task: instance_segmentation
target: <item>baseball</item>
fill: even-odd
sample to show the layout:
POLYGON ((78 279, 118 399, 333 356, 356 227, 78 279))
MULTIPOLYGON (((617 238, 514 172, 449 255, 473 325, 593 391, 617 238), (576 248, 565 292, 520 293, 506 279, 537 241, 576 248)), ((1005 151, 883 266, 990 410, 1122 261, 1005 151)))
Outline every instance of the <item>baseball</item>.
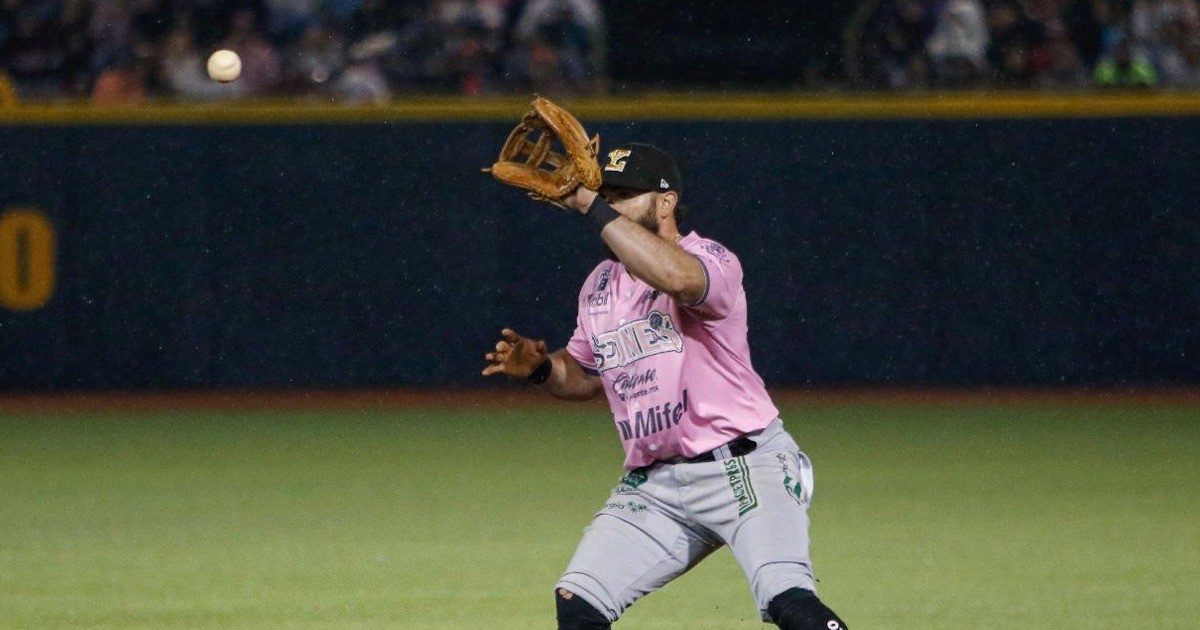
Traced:
POLYGON ((235 52, 225 49, 221 49, 213 53, 209 58, 207 62, 207 71, 210 77, 216 81, 226 83, 235 80, 239 75, 241 71, 241 61, 239 56, 235 52))

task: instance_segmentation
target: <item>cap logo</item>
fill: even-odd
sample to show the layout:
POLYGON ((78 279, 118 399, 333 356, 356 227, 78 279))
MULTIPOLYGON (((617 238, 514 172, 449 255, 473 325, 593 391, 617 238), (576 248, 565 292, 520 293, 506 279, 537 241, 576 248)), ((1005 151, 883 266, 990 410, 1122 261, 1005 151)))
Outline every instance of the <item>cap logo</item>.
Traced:
POLYGON ((670 186, 666 179, 660 179, 660 188, 665 189, 671 188, 670 187, 670 186))
POLYGON ((626 159, 631 155, 631 151, 627 149, 616 149, 608 153, 609 162, 604 168, 605 171, 623 172, 626 166, 626 159))

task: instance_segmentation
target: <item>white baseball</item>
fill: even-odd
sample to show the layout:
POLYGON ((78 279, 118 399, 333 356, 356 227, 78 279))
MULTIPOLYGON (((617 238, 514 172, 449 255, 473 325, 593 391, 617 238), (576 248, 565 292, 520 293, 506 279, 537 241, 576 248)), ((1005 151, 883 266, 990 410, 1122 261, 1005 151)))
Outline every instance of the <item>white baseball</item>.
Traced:
POLYGON ((240 75, 242 64, 239 56, 235 52, 225 49, 221 49, 213 53, 209 58, 207 62, 207 72, 212 79, 219 82, 230 82, 236 79, 240 75))

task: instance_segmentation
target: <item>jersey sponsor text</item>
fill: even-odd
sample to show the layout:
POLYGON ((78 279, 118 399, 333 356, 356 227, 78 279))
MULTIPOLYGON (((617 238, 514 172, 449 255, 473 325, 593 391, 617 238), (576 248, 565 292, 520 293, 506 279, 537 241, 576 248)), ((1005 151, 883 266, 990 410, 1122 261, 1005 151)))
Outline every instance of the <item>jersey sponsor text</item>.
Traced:
POLYGON ((649 369, 642 372, 622 372, 613 379, 612 386, 613 390, 621 400, 632 399, 651 394, 659 390, 658 386, 652 384, 656 381, 657 369, 649 369))
POLYGON ((682 393, 682 401, 674 403, 667 402, 660 406, 655 406, 645 410, 638 410, 632 419, 617 420, 617 425, 620 431, 622 441, 648 436, 679 425, 682 417, 688 410, 688 390, 684 389, 682 393))

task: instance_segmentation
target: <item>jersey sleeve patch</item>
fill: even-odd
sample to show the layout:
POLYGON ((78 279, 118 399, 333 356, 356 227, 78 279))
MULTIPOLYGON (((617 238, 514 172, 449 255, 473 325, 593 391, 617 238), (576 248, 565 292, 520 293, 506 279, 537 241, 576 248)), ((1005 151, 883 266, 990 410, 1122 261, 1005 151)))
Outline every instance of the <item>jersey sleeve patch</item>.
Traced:
POLYGON ((727 316, 735 309, 742 291, 742 270, 736 256, 722 245, 713 241, 703 240, 696 243, 691 243, 687 249, 689 253, 699 260, 705 274, 705 288, 699 299, 694 303, 681 306, 710 320, 722 319, 727 316))

